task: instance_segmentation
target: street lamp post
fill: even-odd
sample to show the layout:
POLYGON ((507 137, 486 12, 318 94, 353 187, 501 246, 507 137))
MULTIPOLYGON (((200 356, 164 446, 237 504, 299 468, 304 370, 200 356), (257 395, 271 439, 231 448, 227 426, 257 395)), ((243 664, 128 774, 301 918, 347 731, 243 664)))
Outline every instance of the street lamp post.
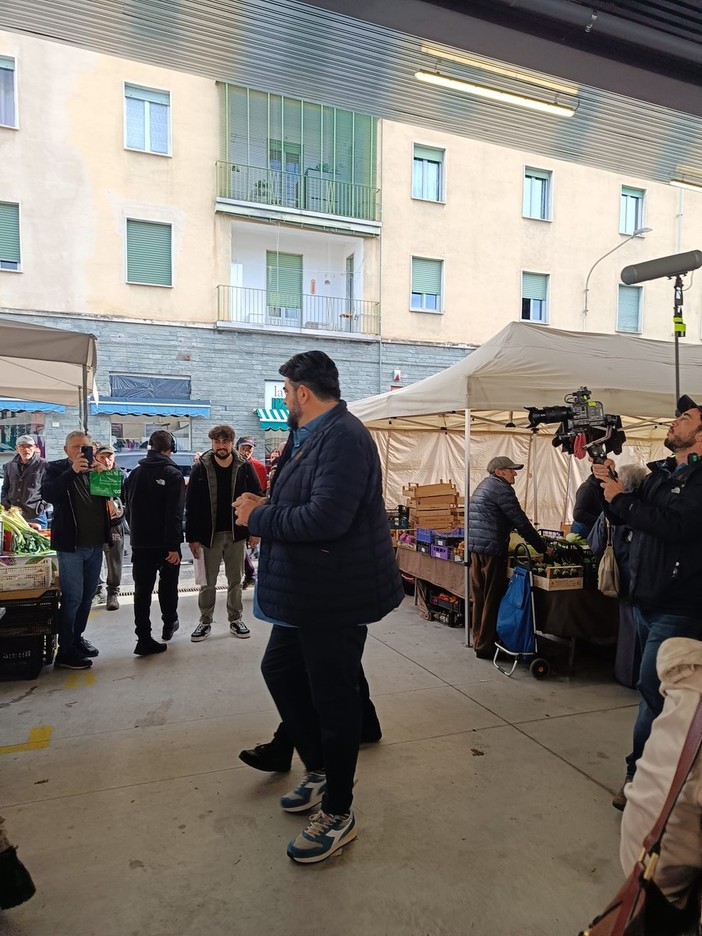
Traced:
POLYGON ((593 264, 588 273, 586 278, 584 294, 583 325, 583 330, 585 327, 588 311, 589 282, 592 273, 595 268, 600 262, 634 238, 638 236, 653 231, 648 227, 636 228, 633 233, 609 251, 603 255, 593 264))

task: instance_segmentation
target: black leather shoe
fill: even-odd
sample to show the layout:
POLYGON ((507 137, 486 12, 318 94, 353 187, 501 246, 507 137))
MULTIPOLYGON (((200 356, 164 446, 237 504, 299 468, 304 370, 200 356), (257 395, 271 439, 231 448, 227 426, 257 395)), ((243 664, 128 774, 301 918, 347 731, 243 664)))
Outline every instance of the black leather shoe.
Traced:
POLYGON ((239 755, 239 759, 249 766, 255 769, 267 772, 278 772, 285 773, 290 771, 291 767, 291 758, 286 758, 281 755, 274 742, 264 744, 259 744, 255 748, 241 751, 239 755))
POLYGON ((0 909, 8 909, 19 905, 30 899, 35 894, 35 886, 29 873, 18 857, 16 847, 12 846, 0 853, 0 909))
POLYGON ((77 643, 76 648, 79 654, 85 657, 97 657, 99 654, 99 650, 86 639, 82 636, 77 643))
POLYGON ((175 621, 169 624, 164 624, 162 630, 162 640, 167 641, 171 639, 176 631, 179 629, 179 621, 177 618, 175 621))
POLYGON ((166 644, 157 642, 154 638, 150 637, 139 638, 135 647, 134 654, 141 656, 145 656, 164 652, 168 649, 166 644))

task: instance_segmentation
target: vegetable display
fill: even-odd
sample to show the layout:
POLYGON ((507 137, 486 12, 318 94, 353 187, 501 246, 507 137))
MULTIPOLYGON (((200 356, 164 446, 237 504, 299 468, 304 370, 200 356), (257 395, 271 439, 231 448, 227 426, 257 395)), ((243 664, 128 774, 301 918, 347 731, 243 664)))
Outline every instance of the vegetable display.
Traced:
POLYGON ((0 517, 5 533, 4 539, 8 552, 20 555, 40 555, 52 552, 50 539, 46 536, 31 528, 18 508, 14 507, 7 510, 0 507, 0 517))

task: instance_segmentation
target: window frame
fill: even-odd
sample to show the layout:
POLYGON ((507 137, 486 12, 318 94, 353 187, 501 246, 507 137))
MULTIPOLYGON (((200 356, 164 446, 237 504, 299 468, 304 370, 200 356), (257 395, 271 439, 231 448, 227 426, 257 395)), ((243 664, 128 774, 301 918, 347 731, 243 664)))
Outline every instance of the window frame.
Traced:
POLYGON ((4 200, 0 200, 0 205, 16 205, 17 209, 18 248, 19 257, 19 261, 13 261, 0 259, 0 272, 7 273, 23 273, 22 238, 22 211, 20 202, 13 202, 4 200), (1 264, 8 263, 16 263, 16 267, 4 266, 1 264))
MULTIPOLYGON (((173 156, 172 145, 172 92, 168 89, 152 87, 125 80, 123 84, 123 135, 124 149, 133 152, 137 152, 155 156, 169 158, 173 156), (128 141, 128 124, 127 103, 129 99, 127 95, 127 88, 168 95, 167 146, 167 151, 164 153, 150 149, 150 108, 145 108, 144 119, 144 132, 145 148, 130 145, 128 141)), ((153 103, 145 99, 133 98, 149 105, 153 103)))
MULTIPOLYGON (((19 111, 18 88, 18 64, 17 57, 12 55, 2 56, 0 59, 5 59, 12 60, 13 66, 11 70, 13 75, 13 90, 14 124, 10 124, 0 123, 0 128, 18 130, 19 128, 19 111)), ((3 69, 8 71, 11 69, 3 69)))
POLYGON ((411 255, 410 274, 410 312, 425 313, 435 315, 442 315, 445 311, 444 303, 445 289, 445 260, 438 258, 432 258, 415 255, 411 255), (413 305, 413 298, 415 291, 413 290, 414 280, 414 260, 422 260, 440 264, 440 291, 438 294, 432 293, 416 293, 423 297, 436 295, 437 299, 437 308, 428 308, 426 305, 418 306, 413 305))
POLYGON ((553 218, 553 170, 541 169, 532 165, 525 165, 523 169, 522 204, 522 217, 526 219, 551 222, 553 218), (544 210, 544 214, 535 215, 526 213, 526 204, 527 178, 537 179, 541 178, 546 184, 546 196, 544 210))
MULTIPOLYGON (((445 182, 446 174, 445 170, 446 162, 446 149, 439 147, 413 142, 412 147, 411 195, 413 200, 421 201, 439 204, 445 204, 445 182), (425 194, 416 194, 414 186, 415 178, 415 164, 419 162, 425 164, 431 162, 436 162, 439 166, 437 190, 437 197, 431 197, 425 194), (430 150, 442 156, 440 161, 429 160, 425 157, 417 156, 417 149, 422 150, 430 150)), ((423 170, 422 179, 422 187, 425 191, 427 187, 425 175, 425 170, 423 170)))
POLYGON ((643 332, 643 316, 644 294, 643 286, 637 285, 626 285, 619 283, 617 289, 617 298, 615 324, 615 331, 620 334, 631 335, 641 335, 643 332), (622 290, 636 290, 638 297, 638 329, 633 331, 629 329, 625 329, 621 328, 619 323, 620 305, 620 297, 622 294, 622 290))
POLYGON ((522 270, 520 273, 520 306, 519 321, 548 326, 550 323, 550 305, 551 273, 540 273, 530 270, 522 270), (524 296, 524 275, 536 276, 545 278, 546 292, 545 299, 535 299, 524 296), (534 302, 543 302, 544 317, 540 319, 530 317, 525 319, 523 312, 523 305, 525 301, 534 302))
POLYGON ((124 250, 125 272, 125 284, 169 289, 174 287, 175 283, 174 268, 174 226, 172 222, 156 221, 149 219, 137 218, 130 216, 126 216, 124 220, 124 250), (128 222, 131 222, 161 225, 170 229, 170 274, 171 281, 169 284, 161 283, 147 283, 140 281, 133 281, 129 279, 129 253, 128 222))
POLYGON ((635 186, 631 186, 622 184, 620 187, 619 206, 619 234, 630 236, 634 234, 634 231, 645 226, 646 198, 646 190, 635 186), (634 198, 637 200, 639 207, 636 213, 639 216, 634 219, 634 223, 632 228, 628 231, 627 218, 628 213, 625 209, 625 198, 634 198))

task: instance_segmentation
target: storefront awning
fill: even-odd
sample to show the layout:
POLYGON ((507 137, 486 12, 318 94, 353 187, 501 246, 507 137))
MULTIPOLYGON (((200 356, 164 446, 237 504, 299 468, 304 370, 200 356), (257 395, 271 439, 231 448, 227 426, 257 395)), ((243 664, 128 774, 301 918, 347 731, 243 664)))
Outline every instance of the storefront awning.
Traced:
POLYGON ((65 412, 65 406, 58 404, 40 402, 16 399, 0 398, 0 411, 5 410, 16 412, 57 412, 61 413, 65 412))
POLYGON ((123 400, 107 397, 101 397, 98 403, 91 403, 91 414, 96 415, 101 414, 147 416, 185 416, 210 418, 211 401, 193 400, 175 400, 153 399, 140 401, 132 400, 123 400))
POLYGON ((260 424, 261 430, 278 430, 285 431, 289 429, 288 420, 288 409, 267 409, 259 408, 256 411, 260 424))

